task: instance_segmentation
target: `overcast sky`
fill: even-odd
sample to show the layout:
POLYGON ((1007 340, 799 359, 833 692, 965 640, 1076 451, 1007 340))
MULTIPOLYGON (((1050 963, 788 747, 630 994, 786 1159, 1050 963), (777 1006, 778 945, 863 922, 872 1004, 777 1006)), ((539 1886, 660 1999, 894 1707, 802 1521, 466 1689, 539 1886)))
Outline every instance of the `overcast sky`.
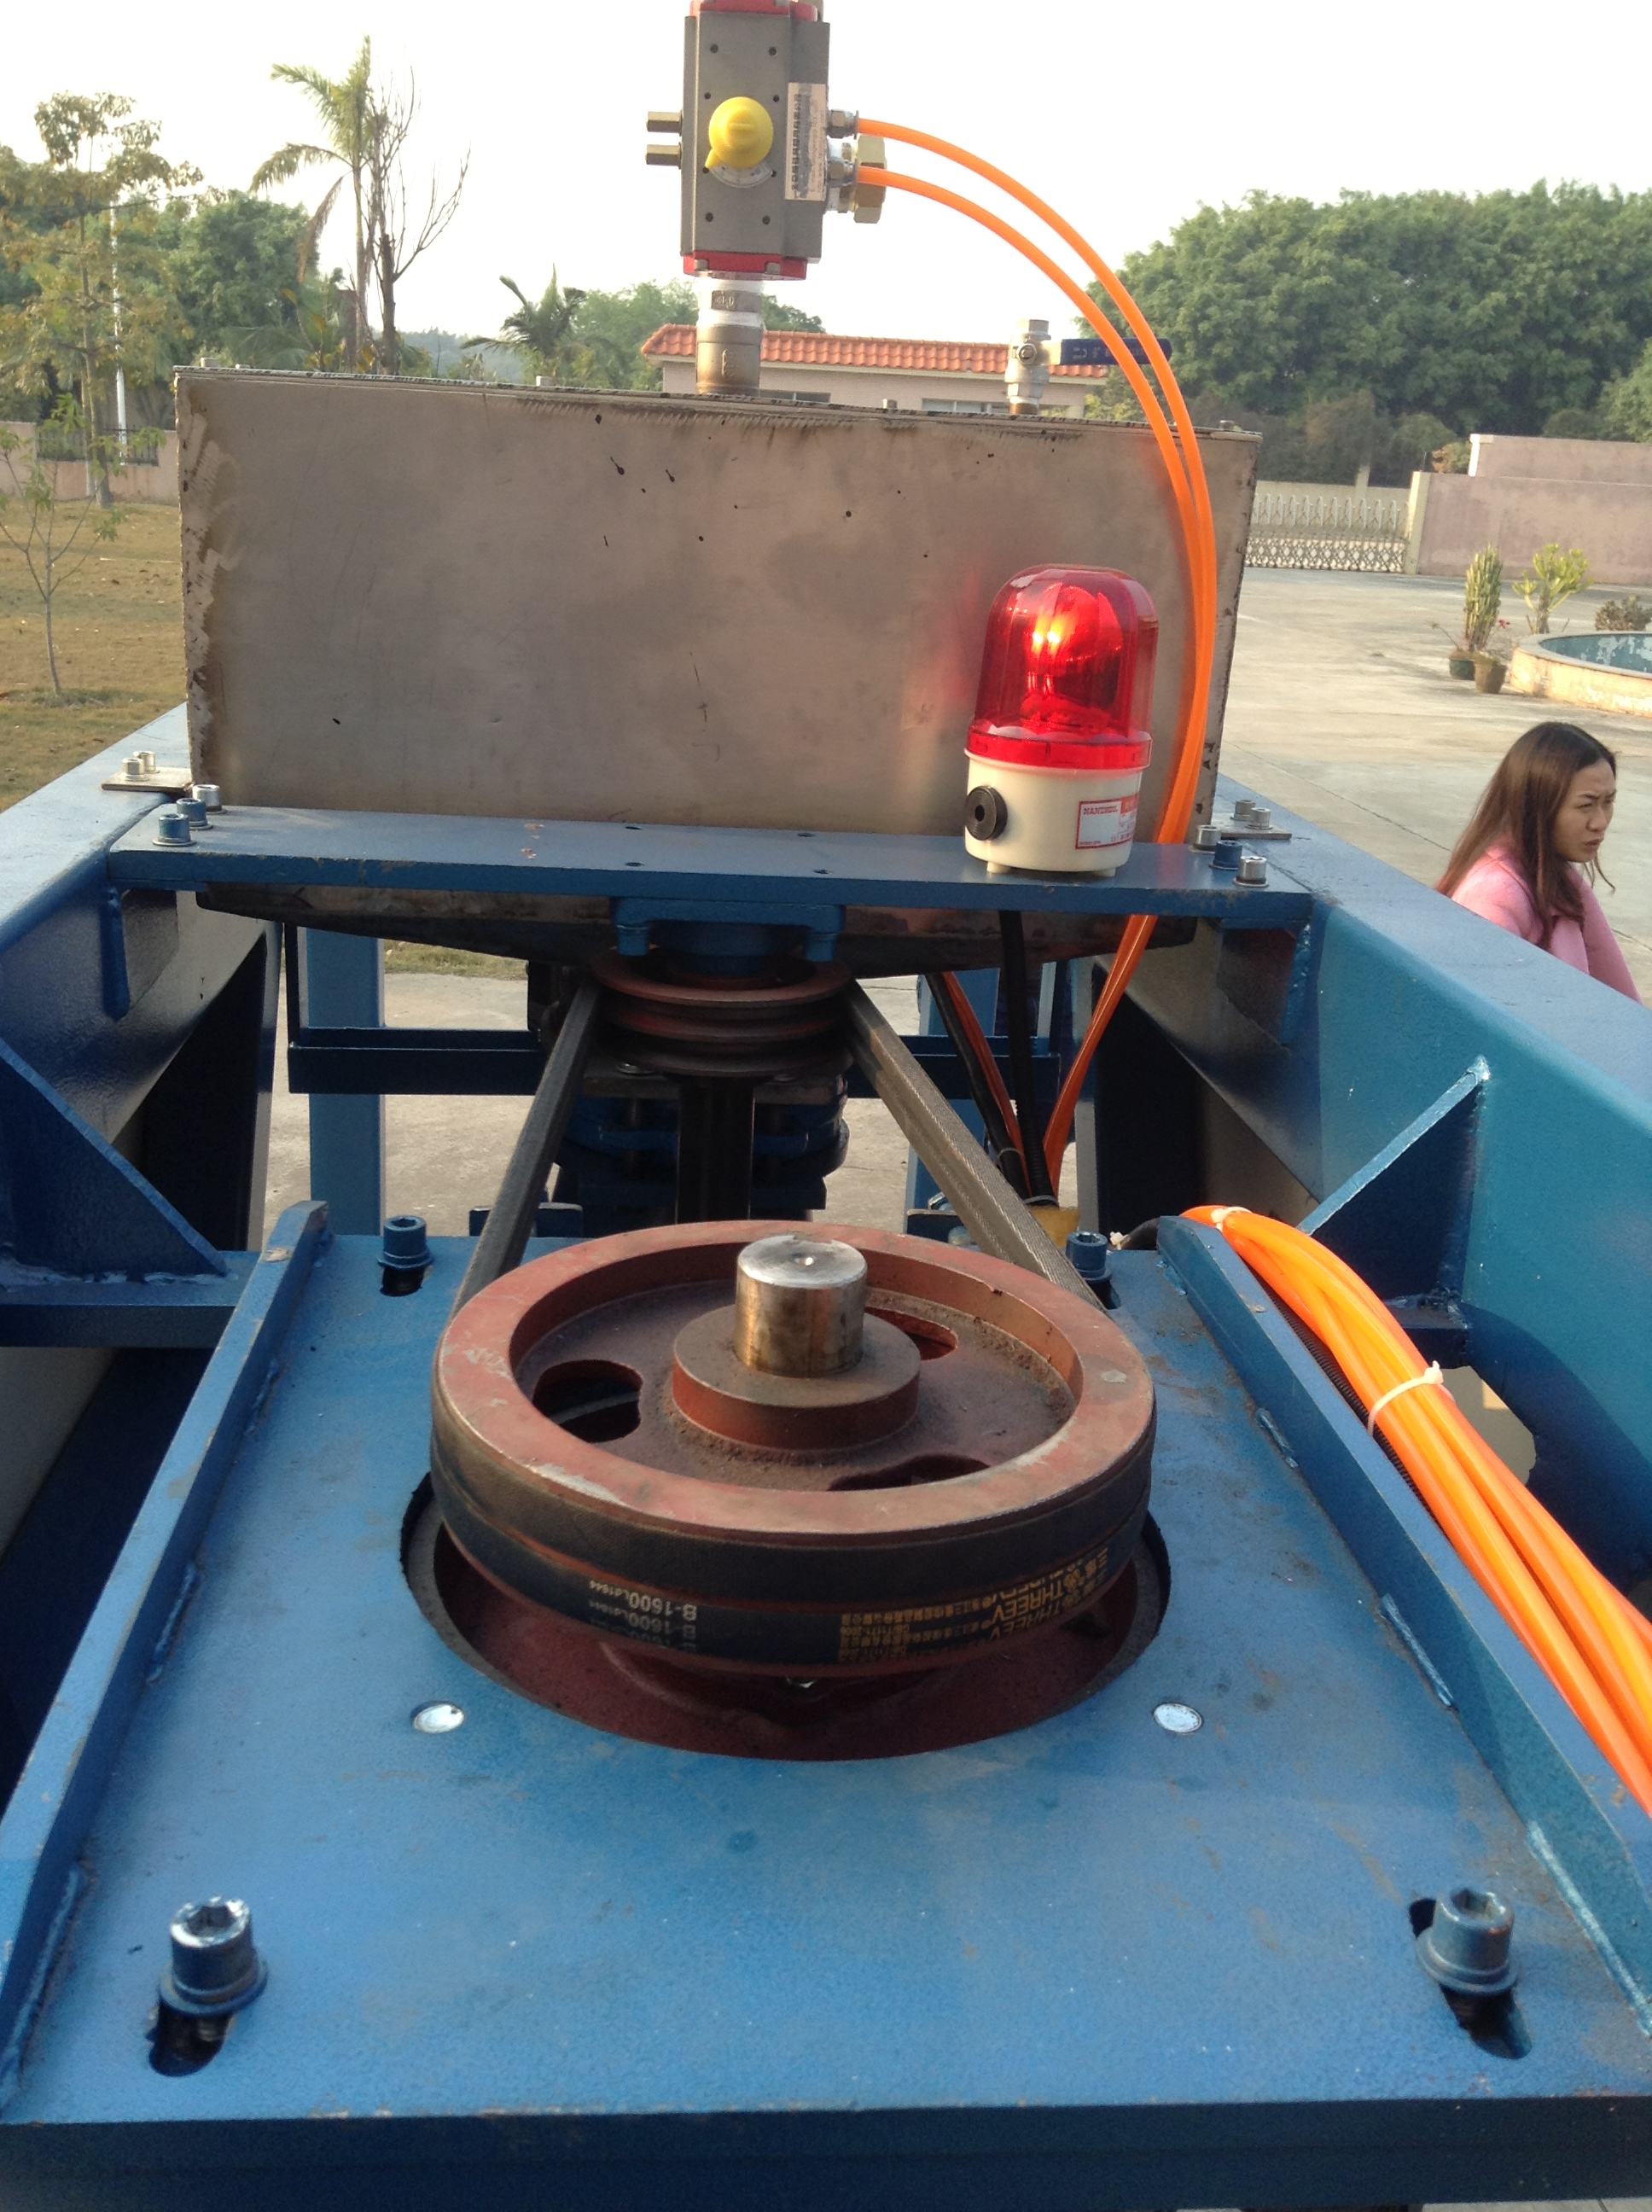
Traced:
MULTIPOLYGON (((833 0, 833 101, 928 128, 978 149, 1045 192, 1114 261, 1159 237, 1201 204, 1236 200, 1252 189, 1331 198, 1340 190, 1485 189, 1570 178, 1639 191, 1652 184, 1644 75, 1625 49, 1592 47, 1588 15, 1576 40, 1552 7, 1404 0, 1361 11, 1330 5, 1077 4, 1071 0, 833 0)), ((82 0, 68 18, 39 6, 12 11, 0 81, 0 142, 36 155, 32 108, 54 90, 121 90, 163 126, 163 148, 222 186, 244 185, 261 157, 312 128, 301 95, 268 80, 276 59, 343 72, 361 31, 372 34, 379 70, 417 76, 422 163, 447 174, 468 147, 471 177, 456 222, 403 286, 404 326, 492 331, 510 301, 496 281, 505 272, 536 296, 556 264, 565 283, 611 288, 674 271, 677 211, 676 173, 642 167, 646 111, 679 105, 682 0, 553 0, 470 10, 421 0, 342 7, 334 0, 186 10, 148 29, 124 1, 82 0)), ((892 203, 877 229, 828 218, 825 261, 787 295, 844 332, 993 339, 1021 313, 1071 319, 1066 303, 1007 250, 954 216, 908 200, 892 203)), ((330 259, 348 258, 343 219, 328 239, 330 259)))

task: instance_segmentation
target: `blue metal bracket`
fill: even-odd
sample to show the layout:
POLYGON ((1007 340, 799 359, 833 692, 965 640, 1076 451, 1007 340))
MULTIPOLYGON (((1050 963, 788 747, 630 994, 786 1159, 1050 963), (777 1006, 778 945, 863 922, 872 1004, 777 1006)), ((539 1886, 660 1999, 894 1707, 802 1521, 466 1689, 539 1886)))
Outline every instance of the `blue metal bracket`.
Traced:
POLYGON ((103 1008, 111 1021, 123 1020, 168 967, 179 948, 178 896, 173 892, 123 889, 108 883, 100 894, 99 921, 103 1008))
POLYGON ((283 1213, 209 1365, 107 1584, 0 1827, 0 2106, 12 2094, 30 2020, 83 1878, 77 1867, 82 1844, 144 1684, 167 1641, 191 1575, 191 1564, 324 1240, 327 1209, 312 1202, 283 1213))
POLYGON ((20 1264, 71 1276, 224 1275, 224 1260, 142 1176, 4 1042, 0 1041, 0 1247, 20 1264))
POLYGON ((1257 1279, 1215 1231, 1174 1218, 1160 1228, 1160 1253, 1262 1412, 1371 1583, 1391 1623, 1396 1610, 1405 1626, 1402 1639, 1435 1690, 1455 1705, 1477 1749, 1524 1820, 1542 1823, 1542 1850, 1582 1907, 1578 1917, 1649 2029, 1652 2031, 1652 1826, 1632 1802, 1552 1684, 1472 1578, 1422 1504, 1257 1279))
POLYGON ((1490 1073, 1485 1060, 1476 1060, 1464 1074, 1307 1216, 1300 1225, 1341 1256, 1386 1300, 1428 1297, 1454 1300, 1461 1296, 1476 1178, 1480 1109, 1490 1073))

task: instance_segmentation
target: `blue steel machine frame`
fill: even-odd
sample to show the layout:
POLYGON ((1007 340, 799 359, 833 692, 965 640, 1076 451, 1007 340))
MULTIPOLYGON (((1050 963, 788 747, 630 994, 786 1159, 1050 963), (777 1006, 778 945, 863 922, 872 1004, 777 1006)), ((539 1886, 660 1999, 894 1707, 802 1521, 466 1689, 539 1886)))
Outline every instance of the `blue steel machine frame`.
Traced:
MULTIPOLYGON (((1283 1188, 1447 1364, 1473 1364, 1537 1433, 1542 1491, 1619 1582, 1652 1571, 1652 1292, 1647 1228, 1652 1030, 1642 1012, 1297 820, 1255 888, 1188 850, 1141 848, 1112 883, 990 878, 945 838, 762 833, 230 809, 189 849, 157 847, 147 796, 104 789, 121 747, 0 817, 0 1352, 106 1364, 0 1567, 0 2196, 18 2207, 351 2204, 760 2205, 1309 2204, 1635 2192, 1652 2169, 1652 1832, 1295 1331, 1212 1232, 1166 1218, 1157 1249, 1116 1255, 1114 1316, 1152 1366, 1160 1408, 1153 1507, 1172 1561, 1169 1611, 1145 1656, 1106 1693, 1026 1731, 953 1753, 819 1765, 702 1757, 605 1737, 478 1676, 436 1637, 408 1595, 399 1534, 426 1462, 426 1370, 470 1247, 440 1239, 421 1296, 380 1296, 381 1096, 533 1089, 534 1039, 383 1028, 374 940, 313 935, 288 1043, 294 1088, 310 1092, 315 1201, 288 1210, 258 1249, 279 975, 277 931, 200 902, 238 883, 512 890, 609 899, 621 945, 657 921, 799 928, 823 957, 849 903, 1160 912, 1194 927, 1146 961, 1078 1128, 1086 1218, 1105 1229, 1209 1197, 1267 1204, 1283 1188), (222 1889, 252 1901, 270 1983, 210 2066, 157 2071, 144 2030, 178 1899, 222 1889), (1497 2048, 1467 2033, 1414 1959, 1413 1910, 1460 1882, 1497 1890, 1517 1911, 1517 2028, 1497 2048), (465 1710, 453 1734, 416 1733, 410 1714, 440 1699, 465 1710), (1204 1716, 1193 1735, 1154 1725, 1170 1698, 1204 1716)), ((963 1090, 942 1040, 914 1041, 944 1090, 963 1090)), ((145 734, 177 751, 180 718, 145 734)))

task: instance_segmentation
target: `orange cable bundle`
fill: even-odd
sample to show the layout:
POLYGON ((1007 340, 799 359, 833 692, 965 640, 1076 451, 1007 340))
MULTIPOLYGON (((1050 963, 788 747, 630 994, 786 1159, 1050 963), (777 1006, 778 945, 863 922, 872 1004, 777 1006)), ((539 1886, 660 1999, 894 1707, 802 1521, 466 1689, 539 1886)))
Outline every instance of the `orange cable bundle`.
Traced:
MULTIPOLYGON (((1163 461, 1175 507, 1188 580, 1192 620, 1171 781, 1154 835, 1156 842, 1180 843, 1187 836, 1204 746, 1215 649, 1217 568, 1213 519, 1204 469, 1188 409, 1162 347, 1127 288, 1087 240, 1044 200, 993 165, 943 138, 886 121, 862 118, 861 131, 925 149, 960 165, 1000 189, 1040 218, 1078 255, 1139 343, 1165 395, 1162 404, 1120 335, 1078 284, 1023 233, 976 203, 938 185, 876 167, 862 165, 865 182, 923 197, 965 215, 1014 247, 1060 289, 1108 347, 1140 407, 1163 461)), ((1090 1063, 1153 933, 1152 917, 1133 916, 1128 921, 1084 1039, 1058 1094, 1046 1134, 1045 1151, 1051 1186, 1059 1188, 1060 1169, 1090 1063)))
POLYGON ((1470 1424, 1374 1291, 1329 1249, 1300 1230, 1239 1207, 1200 1206, 1186 1218, 1216 1229, 1265 1285, 1323 1343, 1368 1413, 1368 1426, 1390 1445, 1418 1494, 1480 1587, 1538 1661, 1643 1811, 1652 1813, 1652 1626, 1601 1574, 1470 1424))

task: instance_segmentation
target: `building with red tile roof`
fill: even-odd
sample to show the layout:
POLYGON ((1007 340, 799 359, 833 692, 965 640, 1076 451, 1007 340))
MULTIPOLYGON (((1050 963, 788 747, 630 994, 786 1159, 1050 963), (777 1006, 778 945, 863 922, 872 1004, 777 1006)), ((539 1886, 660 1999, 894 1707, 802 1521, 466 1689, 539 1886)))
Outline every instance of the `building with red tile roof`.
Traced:
MULTIPOLYGON (((760 397, 801 404, 841 404, 929 413, 1007 412, 1005 381, 1006 343, 871 337, 788 331, 768 331, 763 337, 760 397)), ((664 325, 643 343, 642 355, 659 364, 666 392, 692 393, 695 387, 695 331, 691 325, 664 325)), ((1052 368, 1045 412, 1081 416, 1085 391, 1096 389, 1109 373, 1104 367, 1073 365, 1052 368)))

